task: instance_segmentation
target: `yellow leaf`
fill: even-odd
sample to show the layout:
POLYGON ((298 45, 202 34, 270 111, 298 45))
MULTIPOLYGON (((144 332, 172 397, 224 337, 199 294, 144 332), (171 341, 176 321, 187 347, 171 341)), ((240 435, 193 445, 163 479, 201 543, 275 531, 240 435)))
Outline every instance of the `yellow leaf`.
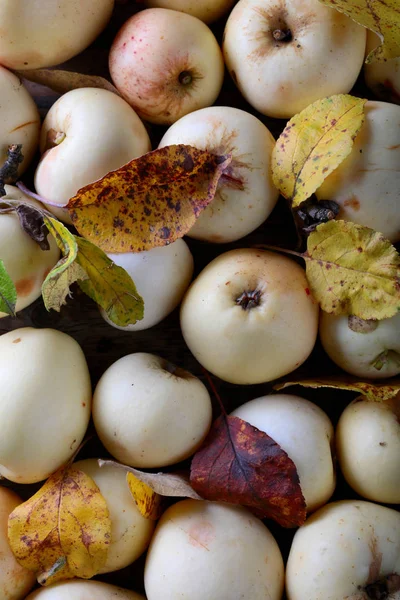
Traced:
POLYGON ((157 520, 161 514, 161 497, 153 491, 148 485, 142 482, 130 472, 127 472, 126 477, 127 482, 132 495, 139 510, 142 515, 143 516, 148 519, 157 520))
POLYGON ((400 56, 400 5, 399 0, 319 0, 324 4, 341 12, 351 18, 357 23, 375 32, 380 38, 383 43, 369 54, 366 60, 367 64, 376 60, 383 61, 400 56))
POLYGON ((320 225, 310 235, 307 242, 307 252, 302 255, 306 262, 306 272, 311 291, 323 310, 329 313, 353 315, 365 320, 390 318, 400 310, 400 257, 393 245, 379 233, 371 229, 349 222, 333 220, 320 225))
POLYGON ((21 78, 47 87, 62 95, 69 91, 80 88, 99 88, 108 90, 120 96, 118 90, 107 80, 99 76, 92 76, 75 72, 57 69, 35 69, 31 70, 23 70, 21 71, 15 70, 14 73, 21 78))
POLYGON ((284 197, 290 200, 293 207, 297 207, 314 193, 321 185, 327 176, 338 167, 341 162, 350 154, 354 140, 364 121, 364 105, 366 100, 347 95, 336 95, 316 101, 291 119, 277 141, 273 151, 272 162, 273 182, 284 197))
POLYGON ((65 466, 55 472, 35 495, 15 509, 8 518, 8 535, 11 548, 19 564, 36 573, 38 582, 45 586, 58 581, 78 577, 87 579, 97 575, 106 562, 108 547, 111 537, 111 523, 106 503, 94 481, 84 473, 72 466, 65 466))
POLYGON ((363 382, 353 377, 344 375, 335 377, 288 381, 279 383, 273 386, 275 390, 281 390, 296 385, 308 388, 332 388, 356 392, 366 396, 375 401, 384 401, 395 397, 400 391, 400 380, 374 381, 363 382))
POLYGON ((189 231, 200 214, 214 198, 219 179, 231 160, 231 156, 223 157, 185 145, 173 145, 158 149, 142 156, 95 182, 79 190, 67 205, 72 220, 79 233, 107 252, 135 252, 169 244, 189 231))

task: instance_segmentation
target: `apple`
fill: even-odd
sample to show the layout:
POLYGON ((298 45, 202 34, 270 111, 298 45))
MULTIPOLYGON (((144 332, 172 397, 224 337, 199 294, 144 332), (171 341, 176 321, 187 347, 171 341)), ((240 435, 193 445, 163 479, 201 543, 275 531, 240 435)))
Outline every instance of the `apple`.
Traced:
POLYGON ((363 64, 366 41, 366 30, 345 15, 314 0, 240 0, 231 13, 226 24, 223 46, 225 61, 232 78, 247 101, 262 114, 277 118, 289 118, 320 98, 336 94, 349 92, 355 83, 363 64))
POLYGON ((109 62, 110 74, 115 85, 123 96, 135 109, 142 118, 151 123, 169 125, 188 113, 213 104, 221 90, 224 74, 224 64, 222 54, 215 37, 207 25, 195 17, 181 12, 160 8, 150 8, 139 12, 128 19, 119 31, 110 49, 109 62))
POLYGON ((299 477, 302 492, 306 502, 308 512, 312 512, 328 501, 335 488, 335 472, 332 458, 334 438, 333 426, 327 414, 316 405, 309 401, 297 396, 286 394, 272 394, 246 402, 231 414, 242 419, 268 435, 281 446, 295 464, 299 477))
POLYGON ((322 344, 329 357, 341 368, 345 371, 360 378, 377 379, 391 377, 400 374, 400 312, 390 318, 377 321, 365 321, 352 316, 338 316, 321 311, 319 333, 322 344))
POLYGON ((187 346, 200 364, 215 375, 228 382, 238 384, 253 384, 271 381, 293 371, 308 358, 316 341, 318 325, 318 306, 310 293, 304 271, 297 263, 276 253, 248 248, 233 250, 222 254, 208 264, 191 285, 183 299, 181 307, 181 330, 187 346))
POLYGON ((381 101, 368 101, 365 106, 365 121, 359 133, 355 139, 351 153, 327 178, 316 192, 318 199, 333 200, 341 207, 337 218, 357 223, 376 230, 393 242, 400 241, 400 212, 398 206, 400 182, 400 106, 381 101))
POLYGON ((128 590, 98 581, 91 580, 91 581, 76 579, 59 583, 37 590, 27 597, 26 600, 145 600, 144 596, 138 594, 132 591, 128 590))
POLYGON ((96 387, 93 400, 93 419, 98 436, 108 451, 119 461, 134 467, 157 468, 177 463, 191 456, 203 442, 211 426, 212 410, 210 397, 204 384, 192 374, 160 357, 152 354, 138 352, 119 359, 107 369, 100 379, 96 387))
POLYGON ((191 600, 280 600, 283 590, 284 568, 282 557, 276 541, 265 525, 245 508, 222 503, 191 500, 184 500, 168 508, 159 521, 147 554, 144 575, 147 600, 174 600, 179 598, 191 600))
POLYGON ((91 407, 91 381, 85 357, 78 343, 69 335, 53 329, 38 329, 27 327, 14 330, 0 336, 0 374, 1 388, 0 421, 2 425, 2 434, 0 438, 0 475, 16 483, 35 483, 47 478, 70 458, 81 443, 89 423, 91 407))
POLYGON ((155 521, 142 516, 135 503, 126 480, 126 472, 112 465, 100 467, 97 459, 86 459, 74 463, 74 467, 86 473, 96 484, 107 505, 111 522, 111 539, 108 549, 106 562, 99 574, 111 572, 125 568, 139 558, 147 548, 155 527, 155 521))
MULTIPOLYGON (((378 98, 390 102, 400 104, 400 57, 391 59, 383 61, 376 61, 369 64, 364 64, 364 77, 367 85, 378 98)), ((367 41, 366 54, 368 54, 377 47, 381 43, 379 36, 368 29, 367 34, 367 41)))
POLYGON ((388 504, 400 504, 400 395, 396 398, 385 401, 372 401, 365 397, 360 397, 348 405, 340 416, 336 432, 336 440, 338 456, 340 467, 349 485, 360 495, 370 500, 388 504))
POLYGON ((13 0, 3 0, 0 4, 0 21, 2 25, 2 34, 0 38, 0 63, 11 69, 33 69, 47 67, 59 64, 68 60, 82 51, 94 41, 105 27, 110 19, 114 4, 114 0, 56 0, 25 0, 21 2, 13 0))
MULTIPOLYGON (((50 246, 50 250, 42 250, 38 244, 22 229, 19 218, 15 212, 0 213, 0 257, 8 274, 14 283, 17 293, 16 312, 22 310, 31 304, 41 296, 42 283, 50 271, 58 261, 60 254, 57 243, 51 234, 47 238, 50 246)), ((14 186, 5 185, 6 194, 2 199, 7 200, 17 200, 40 208, 40 203, 29 198, 14 186)), ((7 316, 5 312, 0 312, 0 318, 7 316)))
POLYGON ((35 574, 21 566, 15 558, 8 541, 8 517, 18 505, 22 503, 22 499, 15 493, 6 487, 0 486, 0 598, 3 600, 23 600, 33 587, 36 581, 35 574))
POLYGON ((269 215, 276 204, 279 194, 272 182, 271 167, 271 156, 275 141, 271 133, 261 121, 249 113, 232 107, 218 107, 214 106, 195 111, 181 118, 168 129, 160 143, 160 147, 175 144, 188 144, 204 150, 220 154, 232 154, 233 160, 220 179, 216 195, 212 202, 200 216, 188 234, 190 237, 211 242, 226 243, 240 239, 261 225, 269 215))
MULTIPOLYGON (((151 147, 149 137, 143 124, 135 112, 122 98, 107 90, 92 88, 81 88, 70 91, 59 98, 49 111, 44 121, 41 133, 40 149, 43 154, 35 173, 35 186, 39 195, 58 204, 66 204, 80 188, 101 178, 109 172, 150 151, 151 147)), ((48 209, 64 222, 71 223, 69 215, 65 209, 55 208, 49 205, 48 209)))
POLYGON ((295 533, 286 568, 286 588, 288 600, 398 600, 400 596, 400 513, 392 509, 364 501, 344 500, 328 504, 315 513, 295 533))
POLYGON ((193 257, 187 245, 182 238, 166 246, 153 248, 151 250, 135 253, 108 253, 109 258, 116 264, 125 269, 134 281, 137 289, 144 301, 144 315, 143 319, 125 327, 119 327, 110 320, 103 309, 100 310, 103 317, 113 327, 126 331, 137 331, 147 329, 159 323, 178 306, 192 278, 194 266, 193 257))
POLYGON ((235 0, 145 0, 145 6, 149 8, 161 8, 170 9, 187 13, 207 23, 215 21, 228 12, 235 2, 235 0))
MULTIPOLYGON (((22 148, 23 160, 18 169, 18 174, 21 175, 26 169, 33 158, 39 143, 40 123, 40 116, 37 108, 35 102, 17 76, 6 69, 0 66, 0 84, 2 92, 2 100, 0 110, 0 137, 1 141, 0 158, 0 166, 3 165, 7 158, 7 151, 9 146, 15 144, 21 144, 22 148)), ((3 39, 0 35, 0 48, 3 39)), ((0 16, 2 11, 0 4, 0 16)))

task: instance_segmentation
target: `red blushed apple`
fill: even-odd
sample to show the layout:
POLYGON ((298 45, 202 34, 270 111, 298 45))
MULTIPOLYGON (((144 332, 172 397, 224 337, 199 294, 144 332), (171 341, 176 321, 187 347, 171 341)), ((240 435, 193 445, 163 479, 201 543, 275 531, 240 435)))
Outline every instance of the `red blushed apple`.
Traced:
POLYGON ((156 124, 171 124, 189 112, 212 105, 216 99, 222 86, 224 73, 224 65, 221 51, 211 30, 201 21, 195 17, 181 12, 160 8, 143 10, 132 17, 122 26, 111 47, 109 58, 109 68, 114 83, 120 92, 143 119, 156 124))

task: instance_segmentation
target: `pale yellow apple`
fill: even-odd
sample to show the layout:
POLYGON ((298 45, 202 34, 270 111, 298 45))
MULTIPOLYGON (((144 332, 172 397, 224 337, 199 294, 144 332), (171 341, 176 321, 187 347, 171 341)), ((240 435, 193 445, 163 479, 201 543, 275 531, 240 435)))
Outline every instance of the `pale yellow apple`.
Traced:
POLYGON ((0 48, 0 64, 13 69, 34 69, 56 65, 68 60, 79 53, 92 43, 105 27, 111 16, 115 0, 45 0, 3 0, 0 4, 0 21, 1 25, 0 48))
POLYGON ((165 8, 180 11, 191 15, 200 19, 206 23, 212 22, 218 19, 228 12, 230 8, 234 5, 235 0, 145 0, 145 6, 149 8, 165 8))
POLYGON ((275 141, 267 127, 258 119, 245 111, 226 106, 221 107, 213 106, 196 111, 185 116, 171 126, 161 140, 160 147, 175 144, 188 144, 200 149, 220 154, 232 154, 232 161, 220 179, 215 197, 212 202, 202 213, 187 235, 191 237, 211 242, 225 243, 240 239, 255 229, 264 222, 274 208, 279 194, 272 181, 271 168, 271 156, 275 141))
MULTIPOLYGON (((367 85, 377 97, 385 101, 400 104, 400 57, 382 61, 376 61, 364 65, 364 73, 365 81, 367 85)), ((367 36, 367 45, 366 49, 368 54, 380 44, 380 37, 368 29, 367 36)))
POLYGON ((146 600, 143 596, 132 591, 98 581, 90 581, 77 579, 75 580, 62 582, 48 587, 39 589, 27 597, 26 600, 146 600))
POLYGON ((345 15, 332 8, 323 5, 317 0, 241 0, 230 13, 225 30, 223 48, 226 65, 234 81, 245 98, 254 108, 263 114, 277 118, 288 118, 299 112, 318 99, 335 94, 348 93, 355 83, 363 64, 366 41, 366 30, 345 15))
POLYGON ((365 121, 359 133, 355 139, 351 153, 328 177, 316 192, 318 199, 333 200, 339 204, 340 210, 337 218, 357 223, 374 229, 393 242, 400 241, 400 221, 399 200, 400 178, 400 106, 381 101, 368 101, 365 106, 365 121))
POLYGON ((222 87, 224 72, 224 64, 222 54, 214 35, 207 25, 195 17, 181 12, 162 8, 151 8, 139 12, 126 21, 118 33, 111 47, 109 58, 109 68, 114 83, 120 92, 135 109, 142 118, 155 124, 171 124, 186 114, 214 103, 222 87))
POLYGON ((254 384, 270 381, 293 371, 307 359, 315 344, 318 326, 318 307, 309 290, 304 270, 294 261, 275 253, 250 248, 233 250, 222 254, 207 265, 190 286, 181 304, 181 328, 183 336, 190 350, 202 366, 225 381, 238 384, 254 384))
MULTIPOLYGON (((38 193, 47 200, 60 204, 66 204, 70 198, 74 196, 79 189, 151 150, 149 137, 143 124, 135 112, 122 98, 107 90, 91 88, 81 88, 66 93, 51 107, 43 123, 40 145, 42 156, 35 173, 35 186, 38 193)), ((65 222, 70 223, 71 219, 66 211, 48 205, 48 209, 65 222)))

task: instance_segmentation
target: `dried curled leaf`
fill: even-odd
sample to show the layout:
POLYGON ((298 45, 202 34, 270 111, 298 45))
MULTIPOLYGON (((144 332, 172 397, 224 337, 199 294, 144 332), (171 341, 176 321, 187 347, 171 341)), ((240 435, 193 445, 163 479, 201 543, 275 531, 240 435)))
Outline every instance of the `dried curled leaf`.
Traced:
POLYGON ((35 495, 15 509, 8 518, 8 537, 11 548, 19 564, 36 573, 38 582, 42 585, 48 585, 63 580, 79 577, 88 579, 98 574, 106 562, 108 549, 111 537, 111 523, 107 506, 97 486, 90 477, 73 466, 65 466, 55 472, 35 495))
POLYGON ((315 231, 310 234, 307 244, 307 252, 302 255, 306 262, 306 272, 311 291, 323 310, 329 313, 354 315, 363 319, 382 319, 394 316, 400 309, 400 257, 393 245, 379 233, 371 229, 349 222, 333 220, 319 225, 315 231))
POLYGON ((43 213, 34 206, 23 202, 18 204, 15 208, 18 217, 22 228, 40 247, 44 251, 50 250, 50 245, 48 240, 49 230, 44 222, 43 213))
POLYGON ((366 100, 347 95, 336 95, 316 101, 291 119, 277 141, 273 151, 272 162, 273 182, 284 197, 290 200, 293 207, 297 207, 314 193, 321 185, 327 176, 338 167, 341 162, 350 154, 354 140, 364 121, 364 105, 366 100))
POLYGON ((137 252, 169 244, 189 231, 202 211, 213 200, 220 177, 231 161, 231 157, 219 156, 185 145, 172 145, 148 153, 132 161, 119 169, 108 174, 103 178, 80 189, 67 205, 72 220, 79 233, 107 252, 137 252))
POLYGON ((82 88, 98 88, 107 90, 120 95, 114 85, 104 78, 99 76, 92 76, 65 70, 55 69, 34 69, 30 70, 13 71, 18 77, 49 88, 58 93, 63 94, 75 89, 82 88))
POLYGON ((398 0, 320 0, 320 2, 343 13, 352 19, 357 23, 375 32, 383 43, 367 55, 366 63, 370 63, 376 61, 383 61, 400 56, 400 5, 398 0))
POLYGON ((246 506, 261 518, 271 518, 284 527, 295 527, 304 523, 306 516, 306 504, 301 489, 296 466, 283 449, 269 436, 238 417, 223 415, 217 419, 203 445, 192 460, 190 481, 194 489, 205 499, 215 501, 222 501, 246 506))
POLYGON ((15 317, 16 311, 15 313, 17 298, 17 292, 14 284, 11 278, 8 274, 5 268, 4 262, 0 258, 0 312, 2 312, 15 317))
POLYGON ((373 381, 363 382, 352 376, 343 374, 343 375, 326 378, 306 379, 281 382, 273 386, 275 390, 280 390, 297 385, 308 388, 333 388, 337 389, 357 392, 375 401, 384 401, 396 397, 400 390, 400 380, 393 379, 386 382, 381 381, 373 381))
POLYGON ((161 502, 161 497, 157 494, 145 483, 141 482, 132 472, 127 472, 126 479, 131 493, 141 515, 148 519, 156 520, 162 515, 161 502))

